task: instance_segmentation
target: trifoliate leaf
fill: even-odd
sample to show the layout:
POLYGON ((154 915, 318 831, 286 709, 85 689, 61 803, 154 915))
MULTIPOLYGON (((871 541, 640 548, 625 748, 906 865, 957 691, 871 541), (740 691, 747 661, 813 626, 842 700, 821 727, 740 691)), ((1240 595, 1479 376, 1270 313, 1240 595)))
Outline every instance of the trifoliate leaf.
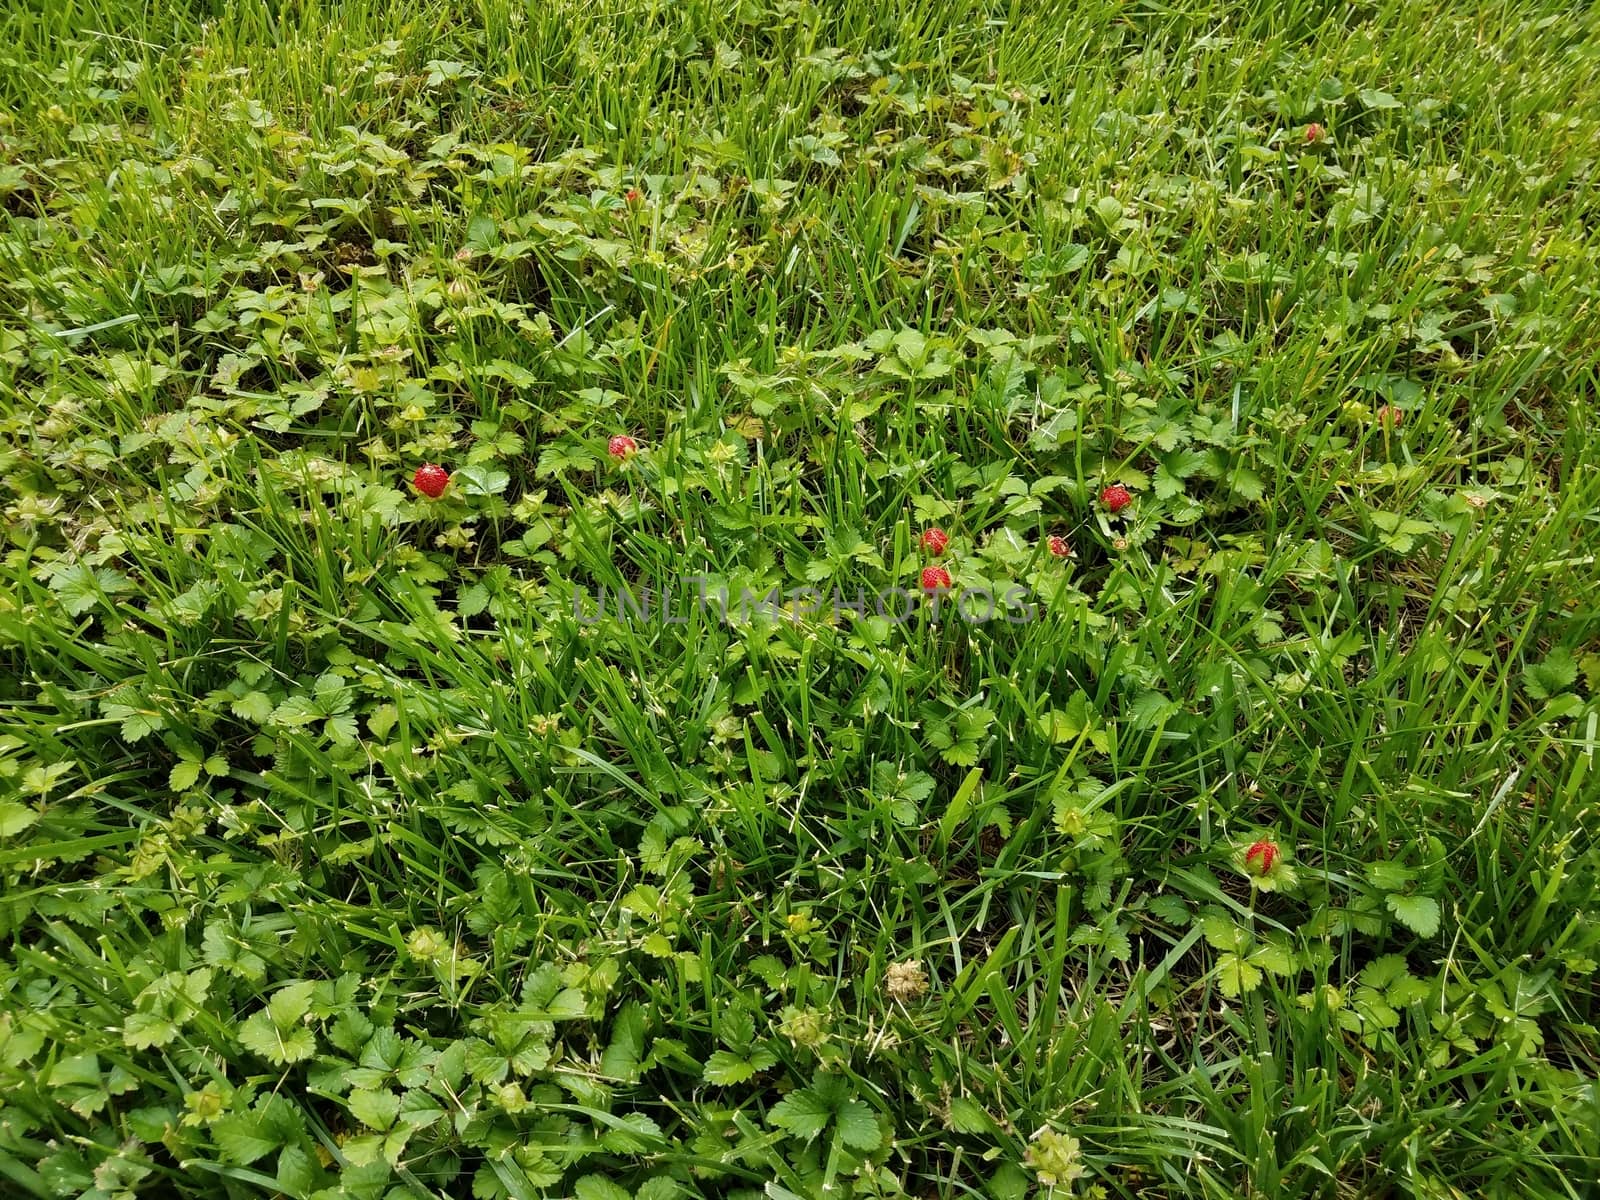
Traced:
POLYGON ((105 597, 130 590, 133 586, 126 576, 114 569, 102 567, 95 570, 81 561, 57 573, 50 581, 50 587, 61 600, 63 605, 71 616, 80 616, 96 606, 105 597))
POLYGON ((1530 666, 1523 674, 1524 687, 1534 699, 1545 700, 1568 690, 1575 684, 1578 674, 1578 663, 1572 652, 1564 647, 1557 647, 1549 652, 1541 662, 1530 666))

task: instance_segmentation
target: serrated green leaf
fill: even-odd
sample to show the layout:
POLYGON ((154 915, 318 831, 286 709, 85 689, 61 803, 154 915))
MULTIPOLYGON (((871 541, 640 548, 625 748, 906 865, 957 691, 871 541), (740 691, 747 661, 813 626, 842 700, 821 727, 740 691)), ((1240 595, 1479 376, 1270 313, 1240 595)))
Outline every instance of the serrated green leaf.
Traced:
POLYGON ((837 1138, 845 1145, 860 1151, 870 1151, 876 1149, 882 1140, 882 1132, 877 1119, 871 1108, 861 1101, 851 1099, 840 1106, 835 1115, 837 1123, 837 1138))
POLYGON ((756 1072, 754 1065, 744 1057, 730 1050, 720 1048, 707 1059, 702 1076, 706 1082, 723 1086, 743 1083, 750 1079, 756 1072))
POLYGON ((510 474, 503 469, 485 464, 463 466, 457 469, 451 477, 452 486, 463 495, 480 496, 491 496, 503 493, 510 484, 510 474))
POLYGON ((832 1116, 832 1107, 813 1090, 802 1088, 790 1093, 769 1110, 768 1119, 770 1123, 798 1137, 809 1139, 819 1136, 824 1130, 832 1116))
POLYGON ((1219 988, 1225 996, 1235 998, 1253 990, 1261 984, 1262 972, 1238 954, 1226 953, 1219 958, 1218 967, 1219 988))
POLYGON ((26 805, 8 799, 0 801, 0 837, 13 838, 36 823, 41 818, 38 811, 26 805))
POLYGON ((653 1119, 641 1113, 631 1113, 626 1115, 612 1118, 606 1131, 601 1138, 601 1145, 611 1152, 623 1154, 643 1154, 659 1148, 664 1141, 661 1129, 653 1119))
POLYGON ((1179 896, 1168 893, 1152 897, 1146 905, 1146 911, 1169 924, 1181 926, 1188 924, 1192 915, 1188 906, 1179 896))
POLYGON ((438 1099, 421 1089, 413 1089, 403 1093, 396 1122, 412 1129, 421 1129, 431 1126, 446 1115, 446 1110, 438 1099))
POLYGON ((94 608, 105 597, 130 590, 133 585, 121 572, 106 567, 92 568, 86 563, 78 562, 55 574, 50 581, 50 587, 57 595, 70 615, 79 616, 94 608))
POLYGON ((645 1180, 635 1192, 634 1200, 673 1200, 683 1193, 683 1189, 676 1180, 666 1175, 657 1175, 645 1180))
POLYGON ((224 1160, 237 1165, 248 1165, 282 1146, 285 1141, 280 1123, 269 1119, 262 1110, 251 1110, 244 1112, 226 1115, 211 1123, 208 1129, 209 1135, 216 1144, 224 1160))
POLYGON ((168 788, 175 792, 183 792, 194 786, 198 779, 202 769, 202 762, 188 759, 178 761, 170 770, 168 780, 168 788))
POLYGON ((633 1200, 630 1193, 612 1180, 597 1174, 591 1174, 579 1178, 572 1187, 577 1200, 633 1200))
POLYGON ((1292 950, 1285 946, 1269 942, 1259 946, 1248 955, 1247 961, 1251 964, 1271 973, 1281 976, 1293 975, 1299 968, 1292 950))
POLYGON ((178 1036, 179 1026, 164 1013, 136 1012, 127 1016, 123 1026, 123 1039, 126 1044, 137 1049, 146 1049, 167 1044, 178 1036))
POLYGON ((1382 990, 1387 988, 1409 973, 1405 956, 1398 954, 1388 954, 1375 959, 1366 965, 1359 974, 1360 981, 1363 985, 1373 989, 1382 990))
POLYGON ((1524 673, 1523 680, 1528 693, 1536 699, 1547 700, 1573 687, 1578 678, 1578 662, 1572 651, 1562 647, 1556 647, 1550 651, 1542 661, 1529 667, 1524 673))
POLYGON ((234 715, 255 724, 264 724, 271 718, 275 706, 270 697, 258 690, 252 690, 231 702, 230 709, 234 715))
POLYGON ((968 1097, 956 1097, 951 1100, 949 1108, 949 1127, 955 1132, 965 1134, 987 1134, 995 1132, 998 1126, 984 1107, 968 1097))
POLYGON ((1228 917, 1214 913, 1202 916, 1201 927, 1206 942, 1214 949, 1225 951, 1235 951, 1241 946, 1244 936, 1242 932, 1228 917))
POLYGON ((311 1030, 303 1026, 283 1030, 275 1024, 266 1009, 255 1013, 239 1025, 238 1039, 246 1049, 279 1066, 305 1060, 315 1053, 315 1038, 311 1030))
POLYGON ((643 1056, 646 1022, 643 1007, 636 1002, 631 1001, 624 1005, 613 1022, 610 1040, 602 1056, 600 1070, 602 1075, 613 1080, 632 1082, 638 1078, 640 1060, 643 1056))
POLYGON ((317 1178, 316 1169, 310 1154, 301 1147, 292 1145, 283 1149, 279 1155, 275 1183, 279 1190, 291 1197, 303 1196, 316 1186, 317 1178))
POLYGON ((1391 913, 1405 926, 1421 937, 1432 937, 1438 932, 1441 914, 1438 901, 1426 896, 1391 893, 1386 896, 1386 904, 1391 913))
POLYGON ((393 1125, 400 1111, 400 1096, 387 1089, 354 1089, 349 1096, 346 1103, 351 1114, 370 1128, 382 1131, 393 1125))
POLYGON ((268 1011, 273 1021, 281 1028, 288 1028, 299 1022, 309 1011, 316 985, 314 981, 299 980, 287 983, 275 991, 268 1003, 268 1011))
POLYGON ((1367 865, 1367 877, 1374 887, 1384 891, 1394 891, 1401 890, 1415 878, 1415 872, 1402 864, 1389 860, 1378 860, 1367 865))

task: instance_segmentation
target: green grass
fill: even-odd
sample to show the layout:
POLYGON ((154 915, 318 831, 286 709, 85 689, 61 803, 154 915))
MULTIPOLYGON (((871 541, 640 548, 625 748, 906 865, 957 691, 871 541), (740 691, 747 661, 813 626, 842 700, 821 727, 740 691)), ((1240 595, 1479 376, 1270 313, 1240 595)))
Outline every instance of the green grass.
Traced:
POLYGON ((1592 1196, 1600 1170, 1600 876, 1595 748, 1600 738, 1600 315, 1600 15, 1560 3, 868 3, 434 0, 241 5, 175 0, 25 0, 0 14, 0 939, 0 1194, 21 1197, 739 1198, 1118 1196, 1592 1196), (958 591, 1024 589, 1034 619, 973 624, 918 602, 909 621, 737 604, 778 590, 915 591, 934 524, 958 591), (589 618, 601 588, 674 593, 678 614, 589 618), (454 472, 437 502, 408 482, 427 460, 454 472), (690 610, 696 586, 728 590, 733 614, 690 610), (1097 498, 1114 481, 1136 496, 1115 516, 1097 498), (643 447, 624 464, 605 453, 619 431, 643 447))

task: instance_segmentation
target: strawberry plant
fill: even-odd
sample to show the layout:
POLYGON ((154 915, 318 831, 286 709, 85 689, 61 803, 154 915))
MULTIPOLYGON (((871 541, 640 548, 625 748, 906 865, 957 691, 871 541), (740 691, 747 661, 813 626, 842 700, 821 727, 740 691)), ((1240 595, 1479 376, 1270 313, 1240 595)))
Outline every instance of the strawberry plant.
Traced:
POLYGON ((1551 1, 1301 7, 1246 1, 1058 6, 1021 18, 966 0, 922 16, 867 3, 585 4, 241 5, 68 0, 0 5, 0 1192, 9 1198, 691 1198, 1588 1195, 1599 1172, 1595 761, 1600 679, 1592 536, 1600 520, 1595 204, 1595 16, 1551 1))

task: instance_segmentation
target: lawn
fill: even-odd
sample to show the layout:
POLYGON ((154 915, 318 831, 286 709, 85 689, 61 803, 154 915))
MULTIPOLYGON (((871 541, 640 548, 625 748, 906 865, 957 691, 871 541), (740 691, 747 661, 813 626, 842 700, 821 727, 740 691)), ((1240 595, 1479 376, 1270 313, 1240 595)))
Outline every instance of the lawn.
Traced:
POLYGON ((1447 0, 1300 5, 1261 0, 906 0, 408 0, 9 0, 0 19, 0 1187, 4 1198, 1023 1200, 1027 1197, 1595 1197, 1600 1175, 1600 172, 1600 12, 1568 3, 1447 0))

